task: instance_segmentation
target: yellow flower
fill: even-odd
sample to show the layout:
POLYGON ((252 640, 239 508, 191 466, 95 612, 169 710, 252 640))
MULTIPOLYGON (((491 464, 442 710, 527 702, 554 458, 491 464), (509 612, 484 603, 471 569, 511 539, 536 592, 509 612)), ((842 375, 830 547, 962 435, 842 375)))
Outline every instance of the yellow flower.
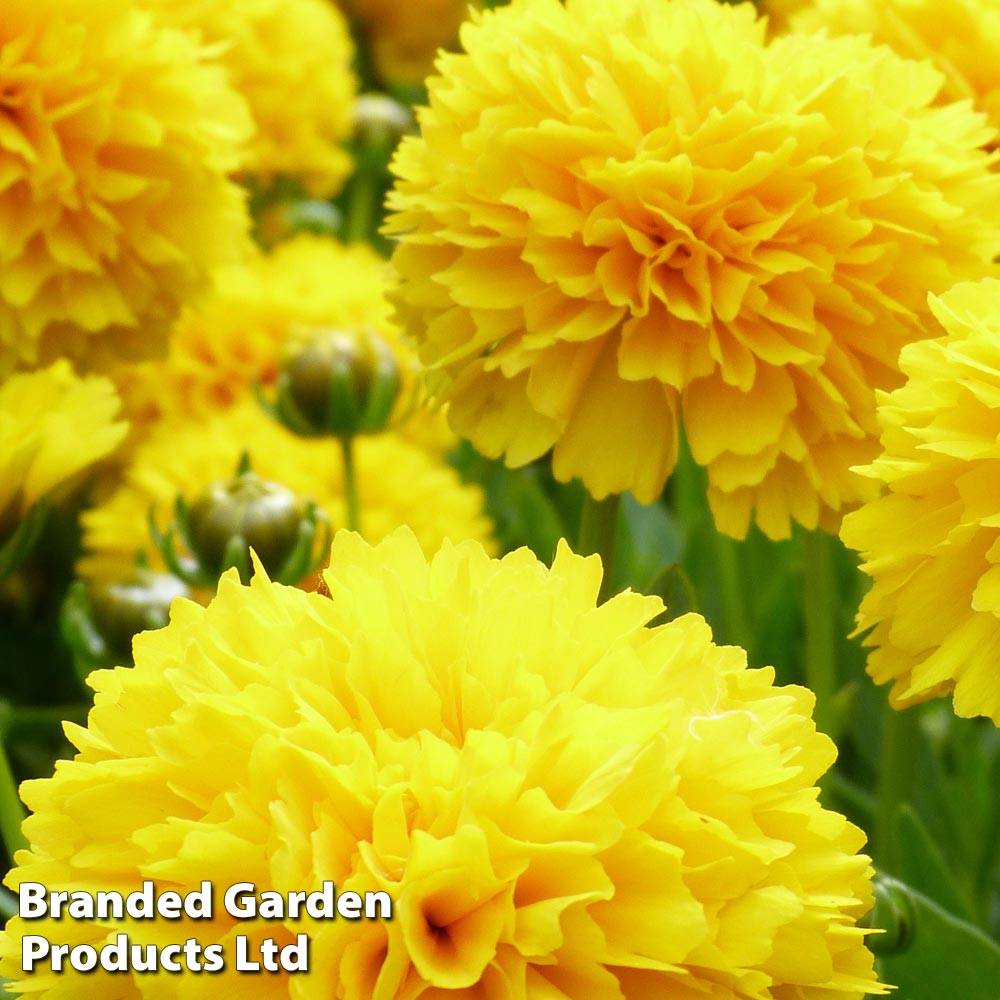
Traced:
POLYGON ((125 436, 128 424, 114 421, 121 404, 110 381, 98 376, 80 377, 74 374, 68 362, 62 360, 45 369, 14 374, 0 385, 0 531, 25 513, 36 502, 55 488, 66 483, 113 451, 125 436))
MULTIPOLYGON (((124 930, 141 939, 218 941, 233 955, 235 934, 311 937, 309 976, 273 977, 268 996, 352 1000, 430 1000, 449 996, 610 1000, 781 997, 846 1000, 880 992, 857 920, 872 903, 862 832, 819 804, 815 784, 836 753, 810 719, 814 697, 801 687, 775 687, 772 669, 748 670, 742 650, 714 645, 706 622, 694 614, 651 628, 661 601, 626 592, 597 607, 600 560, 575 556, 562 544, 550 571, 525 549, 493 561, 476 542, 444 547, 428 562, 413 535, 401 530, 373 549, 351 532, 337 535, 325 579, 329 597, 272 584, 259 572, 247 589, 228 573, 209 608, 176 602, 169 627, 136 638, 135 667, 91 674, 97 696, 87 729, 69 727, 80 753, 48 779, 21 786, 34 815, 23 828, 31 843, 6 884, 39 879, 51 889, 131 888, 147 877, 163 890, 252 881, 258 891, 303 892, 331 879, 339 891, 385 891, 395 903, 391 921, 299 920, 273 924, 175 921, 73 926, 13 919, 6 929, 0 973, 41 997, 134 996, 126 976, 36 974, 29 983, 19 967, 22 934, 78 935, 97 945, 124 930)), ((157 979, 162 996, 242 996, 248 988, 231 968, 219 976, 157 979)))
MULTIPOLYGON (((391 268, 367 245, 344 246, 324 237, 301 235, 280 244, 270 255, 259 254, 245 264, 222 269, 216 276, 213 292, 185 310, 173 329, 168 356, 162 361, 121 367, 115 375, 128 415, 142 434, 160 419, 206 418, 252 395, 254 383, 272 387, 283 350, 294 336, 313 327, 331 327, 350 331, 371 327, 395 349, 405 380, 400 406, 400 418, 413 401, 416 364, 409 351, 403 347, 384 294, 391 283, 391 268)), ((455 441, 440 417, 420 411, 406 423, 404 434, 443 453, 455 441)))
POLYGON ((325 0, 140 0, 165 22, 188 31, 213 49, 235 87, 248 102, 257 130, 245 168, 266 183, 277 173, 298 177, 310 193, 318 197, 335 193, 352 169, 351 157, 338 145, 350 136, 353 128, 353 107, 357 83, 352 71, 353 47, 344 17, 325 0))
POLYGON ((423 136, 404 139, 393 165, 398 178, 387 230, 401 241, 393 259, 404 280, 396 296, 404 327, 416 339, 455 429, 488 455, 518 466, 553 449, 554 472, 562 481, 579 475, 595 497, 630 490, 644 503, 658 496, 674 464, 681 417, 696 461, 708 468, 710 502, 721 530, 741 537, 752 515, 772 538, 788 535, 791 521, 833 527, 843 508, 867 496, 865 482, 849 468, 875 455, 874 389, 898 384, 896 360, 902 344, 926 336, 926 293, 984 273, 1000 248, 1000 182, 983 147, 994 133, 964 106, 930 107, 942 81, 937 71, 856 39, 788 36, 767 44, 752 7, 689 0, 522 0, 478 18, 462 34, 468 54, 443 56, 421 122, 423 136))
MULTIPOLYGON (((146 519, 151 506, 161 528, 172 519, 175 497, 182 492, 190 502, 211 484, 232 477, 244 450, 249 454, 253 470, 263 479, 279 483, 301 497, 314 499, 336 529, 347 523, 341 452, 332 439, 296 437, 271 418, 252 401, 245 401, 207 420, 162 420, 135 453, 118 488, 104 502, 82 514, 84 555, 78 570, 88 578, 109 583, 128 574, 140 548, 153 555, 146 519)), ((441 456, 393 432, 355 438, 354 445, 363 533, 375 542, 403 524, 411 528, 427 552, 436 550, 444 539, 477 539, 492 548, 492 523, 483 511, 485 497, 478 486, 464 484, 441 456)))
POLYGON ((248 221, 240 189, 228 179, 250 127, 245 106, 218 68, 206 64, 196 46, 182 33, 160 28, 125 0, 4 0, 0 23, 0 317, 0 374, 18 364, 40 365, 64 354, 92 366, 107 367, 115 358, 150 355, 161 349, 168 329, 183 302, 204 285, 211 270, 242 255, 248 243, 248 221))
POLYGON ((1000 726, 1000 678, 996 672, 1000 648, 1000 281, 990 279, 960 284, 930 304, 948 336, 905 347, 899 363, 909 379, 903 387, 881 397, 878 414, 882 428, 882 453, 864 472, 889 489, 886 495, 846 517, 841 529, 844 542, 862 554, 862 570, 874 579, 857 616, 859 630, 872 629, 864 642, 872 647, 867 669, 878 683, 894 682, 889 699, 897 709, 940 695, 954 694, 954 709, 961 717, 988 716, 1000 726))
POLYGON ((425 0, 409 3, 398 0, 340 0, 340 6, 359 23, 367 41, 377 74, 386 83, 419 84, 432 71, 435 57, 440 48, 456 48, 460 26, 468 15, 470 7, 479 8, 479 0, 425 0))
POLYGON ((871 35, 876 42, 888 44, 902 56, 931 61, 946 77, 938 99, 951 101, 971 99, 979 109, 987 113, 994 125, 1000 127, 1000 66, 996 57, 1000 41, 1000 0, 813 0, 790 20, 793 30, 808 31, 824 28, 835 34, 855 33, 871 35))

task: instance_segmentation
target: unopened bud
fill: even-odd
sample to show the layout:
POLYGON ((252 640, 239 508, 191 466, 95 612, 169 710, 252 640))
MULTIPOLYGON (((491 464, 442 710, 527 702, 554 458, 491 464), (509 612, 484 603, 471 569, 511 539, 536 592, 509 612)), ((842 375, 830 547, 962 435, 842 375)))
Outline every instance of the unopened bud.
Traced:
POLYGON ((355 103, 355 142, 357 158, 362 169, 388 173, 387 165, 392 153, 402 136, 416 132, 415 118, 409 108, 384 93, 368 93, 360 96, 355 103))
POLYGON ((399 365, 390 347, 382 337, 372 331, 349 332, 333 329, 322 329, 300 342, 298 348, 286 358, 277 379, 278 394, 276 415, 295 432, 307 436, 331 435, 343 438, 383 430, 392 413, 400 388, 399 365))
POLYGON ((157 573, 145 568, 138 567, 124 580, 94 586, 89 594, 96 627, 112 654, 118 659, 127 658, 130 654, 132 638, 140 632, 162 628, 167 624, 171 604, 177 597, 190 597, 190 589, 173 574, 157 573))
POLYGON ((182 496, 177 498, 175 522, 161 535, 151 515, 150 526, 154 542, 172 572, 194 586, 212 586, 226 569, 236 567, 244 584, 251 576, 251 548, 269 576, 280 583, 296 584, 319 564, 329 543, 330 531, 328 520, 312 501, 305 501, 280 484, 263 480, 243 464, 233 480, 211 484, 189 505, 182 496), (182 540, 190 555, 179 555, 174 548, 175 532, 182 540), (322 525, 323 531, 318 558, 312 554, 318 529, 322 525))
POLYGON ((231 566, 249 562, 249 548, 253 549, 268 573, 276 573, 295 547, 300 523, 305 513, 305 504, 293 492, 278 484, 264 480, 252 472, 245 472, 229 481, 211 484, 188 508, 188 531, 193 553, 203 566, 218 575, 231 566))

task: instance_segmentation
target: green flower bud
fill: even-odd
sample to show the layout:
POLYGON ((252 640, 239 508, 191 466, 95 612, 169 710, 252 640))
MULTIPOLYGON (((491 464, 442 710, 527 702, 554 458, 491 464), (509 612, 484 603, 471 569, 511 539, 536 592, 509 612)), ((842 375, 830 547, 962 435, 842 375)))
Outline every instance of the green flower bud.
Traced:
POLYGON ((282 485, 263 480, 250 470, 227 482, 212 483, 187 509, 187 538, 193 554, 201 565, 216 577, 232 565, 245 568, 249 577, 249 549, 253 548, 268 574, 276 576, 297 545, 300 524, 306 513, 306 503, 282 485))
POLYGON ((334 329, 322 329, 299 342, 299 347, 285 359, 277 380, 278 396, 274 414, 296 433, 306 436, 329 435, 348 438, 360 433, 372 433, 384 429, 390 417, 399 392, 400 376, 398 362, 386 341, 374 331, 347 332, 334 329))
POLYGON ((388 162, 392 153, 402 136, 416 132, 415 119, 410 109, 388 95, 381 93, 367 93, 358 97, 355 103, 355 136, 356 158, 361 169, 388 174, 388 162))
POLYGON ((294 585, 319 566, 328 551, 331 534, 328 519, 312 500, 303 500, 281 485, 263 480, 250 470, 248 455, 244 454, 236 475, 231 481, 212 483, 190 506, 182 495, 176 498, 174 522, 162 533, 158 530, 152 508, 149 515, 150 533, 170 571, 192 586, 213 587, 224 570, 235 567, 245 584, 251 577, 251 548, 270 577, 277 582, 294 585), (175 538, 178 534, 189 552, 188 556, 175 551, 175 538), (318 553, 314 555, 314 544, 319 526, 323 528, 318 553))
POLYGON ((915 917, 912 903, 907 894, 905 886, 888 876, 878 875, 874 881, 875 906, 866 917, 865 924, 870 927, 880 929, 885 933, 872 935, 865 940, 872 952, 878 955, 890 955, 906 951, 913 942, 915 917))
POLYGON ((127 579, 93 587, 89 596, 96 628, 115 660, 129 659, 132 638, 140 632, 162 628, 167 624, 170 606, 176 597, 190 597, 190 590, 180 579, 171 574, 153 572, 147 568, 137 567, 127 579))

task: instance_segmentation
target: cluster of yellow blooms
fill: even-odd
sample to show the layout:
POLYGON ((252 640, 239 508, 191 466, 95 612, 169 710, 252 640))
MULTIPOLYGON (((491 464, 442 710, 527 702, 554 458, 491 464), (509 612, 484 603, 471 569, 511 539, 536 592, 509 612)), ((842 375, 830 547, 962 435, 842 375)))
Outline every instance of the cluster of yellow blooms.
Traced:
POLYGON ((552 450, 556 477, 580 477, 595 497, 629 490, 646 503, 658 497, 674 465, 681 418, 696 461, 708 467, 710 504, 723 532, 744 536, 752 515, 771 538, 788 536, 791 522, 835 528, 842 510, 873 494, 850 467, 873 458, 877 444, 874 389, 898 385, 898 350, 928 333, 926 294, 983 274, 1000 249, 1000 177, 984 147, 995 133, 967 107, 932 103, 943 81, 937 72, 858 39, 788 36, 765 44, 765 25, 748 5, 733 9, 708 0, 664 4, 659 0, 534 0, 485 15, 464 32, 467 55, 442 56, 418 137, 406 138, 397 153, 388 232, 400 237, 394 260, 404 280, 397 297, 401 316, 449 409, 452 426, 486 454, 519 465, 552 450))
MULTIPOLYGON (((550 454, 557 479, 580 478, 594 499, 628 491, 653 503, 674 470, 682 433, 708 478, 708 502, 721 532, 787 538, 794 524, 840 531, 874 582, 859 611, 873 673, 897 707, 952 693, 958 714, 1000 718, 1000 470, 1000 78, 991 47, 1000 34, 1000 3, 969 0, 773 0, 773 25, 752 7, 704 0, 516 0, 496 11, 465 3, 295 0, 4 0, 0 14, 0 543, 34 505, 122 447, 82 521, 81 579, 100 584, 126 577, 140 550, 161 570, 147 528, 249 460, 255 473, 310 498, 336 529, 352 519, 349 462, 325 438, 294 435, 253 398, 281 391, 279 369, 295 339, 325 328, 377 336, 401 374, 388 428, 354 441, 362 529, 336 533, 327 570, 294 586, 227 572, 214 593, 174 602, 168 627, 136 636, 133 667, 91 673, 96 699, 87 726, 68 729, 78 755, 24 788, 29 845, 6 880, 66 890, 251 881, 264 890, 388 890, 397 910, 392 922, 289 921, 278 934, 309 933, 315 960, 307 977, 157 977, 24 973, 21 938, 40 929, 14 917, 0 937, 0 972, 11 992, 49 998, 257 996, 359 1000, 643 1000, 855 1000, 882 992, 860 922, 874 902, 863 833, 817 800, 836 748, 812 723, 813 697, 716 643, 697 614, 661 623, 661 601, 627 592, 600 602, 601 564, 561 546, 549 568, 525 548, 499 558, 482 488, 463 482, 446 457, 462 434, 483 454, 517 467, 550 454), (350 26, 368 39, 377 76, 387 84, 427 81, 428 105, 395 154, 386 233, 394 242, 391 265, 368 247, 302 234, 265 253, 250 241, 249 193, 289 179, 316 198, 335 195, 355 167, 347 150, 358 86, 350 26), (442 410, 421 410, 424 386, 442 410)), ((47 927, 53 937, 100 946, 122 933, 181 939, 196 928, 104 922, 47 927)), ((223 918, 196 929, 205 943, 263 930, 223 918)))
MULTIPOLYGON (((13 877, 71 890, 95 885, 137 888, 147 876, 181 889, 240 879, 283 892, 334 880, 339 890, 388 890, 397 903, 391 922, 294 921, 285 930, 310 933, 316 962, 307 977, 281 978, 273 995, 373 1000, 458 996, 557 997, 859 997, 875 987, 871 957, 854 922, 871 903, 868 859, 857 854, 864 834, 818 804, 813 783, 833 761, 834 748, 810 721, 812 697, 805 689, 774 686, 771 670, 748 670, 742 650, 715 646, 704 620, 692 615, 654 628, 646 624, 663 610, 660 601, 627 592, 595 607, 602 567, 561 548, 550 571, 525 549, 491 560, 476 543, 444 547, 428 562, 412 535, 402 530, 373 548, 348 532, 336 536, 323 596, 273 584, 258 572, 248 588, 227 576, 211 606, 176 605, 170 626, 136 639, 136 667, 93 674, 97 697, 88 728, 71 730, 80 753, 51 779, 27 784, 24 796, 36 813, 24 826, 33 843, 13 877)), ((3 940, 0 973, 20 980, 20 940, 40 926, 13 919, 3 940)), ((224 943, 259 928, 226 920, 168 930, 179 940, 191 934, 224 943)), ((97 972, 84 978, 86 994, 139 996, 130 978, 97 972)), ((241 976, 230 970, 210 979, 213 995, 240 996, 241 976)), ((40 972, 30 985, 44 995, 66 995, 67 978, 40 972)), ((78 940, 100 945, 124 927, 80 924, 78 940)))

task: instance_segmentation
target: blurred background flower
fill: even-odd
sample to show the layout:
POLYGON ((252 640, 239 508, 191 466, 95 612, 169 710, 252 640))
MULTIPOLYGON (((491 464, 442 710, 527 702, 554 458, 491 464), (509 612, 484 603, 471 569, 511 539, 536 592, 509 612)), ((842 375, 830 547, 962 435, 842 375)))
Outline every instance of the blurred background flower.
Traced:
POLYGON ((932 106, 943 80, 931 66, 904 60, 861 39, 788 36, 766 45, 764 24, 749 5, 733 8, 706 0, 534 1, 483 14, 463 31, 467 55, 443 55, 420 121, 422 136, 404 138, 395 158, 396 184, 386 231, 400 240, 393 259, 403 279, 395 298, 404 328, 417 342, 437 397, 448 401, 451 425, 485 454, 518 466, 551 451, 557 478, 579 476, 596 499, 630 489, 643 503, 656 499, 675 463, 681 420, 695 460, 708 469, 708 495, 718 528, 739 538, 753 517, 772 539, 788 536, 792 522, 835 529, 842 511, 872 494, 872 485, 850 470, 878 448, 874 389, 897 386, 899 347, 927 335, 926 293, 987 272, 1000 248, 1000 178, 991 173, 993 131, 965 105, 932 106))
POLYGON ((905 347, 900 363, 908 382, 879 400, 882 454, 863 472, 888 488, 886 494, 845 518, 841 538, 863 556, 861 568, 874 582, 861 603, 858 631, 868 631, 868 671, 878 683, 892 682, 891 701, 899 709, 932 697, 953 694, 955 712, 964 717, 985 715, 1000 723, 1000 478, 1000 280, 961 284, 930 302, 946 336, 905 347))
MULTIPOLYGON (((812 695, 798 687, 775 687, 772 670, 748 670, 741 649, 715 646, 706 622, 693 614, 654 628, 661 601, 626 592, 597 607, 601 564, 561 548, 550 571, 525 549, 493 561, 479 544, 447 545, 429 561, 411 533, 402 530, 373 548, 351 532, 338 534, 324 579, 329 597, 277 585, 258 572, 247 589, 230 573, 207 609, 180 602, 167 628, 137 638, 135 670, 100 671, 90 677, 98 697, 87 727, 70 731, 79 753, 51 778, 25 785, 30 845, 7 884, 43 880, 51 890, 99 885, 130 889, 147 877, 180 891, 237 877, 286 894, 334 880, 338 891, 387 891, 394 901, 393 919, 355 922, 303 919, 266 924, 267 935, 310 934, 310 975, 297 977, 295 995, 365 1000, 455 995, 630 997, 858 997, 880 992, 858 920, 871 905, 870 870, 860 830, 819 804, 815 784, 836 753, 811 722, 812 695)), ((32 977, 37 996, 89 997, 130 980, 94 974, 32 977)), ((0 973, 21 983, 20 936, 49 929, 14 917, 2 937, 0 973)), ((198 939, 232 948, 235 933, 257 935, 264 927, 223 917, 198 925, 198 939)), ((99 945, 127 928, 102 920, 47 931, 99 945)), ((231 964, 211 985, 229 995, 242 980, 231 964)), ((127 926, 133 940, 159 940, 155 922, 127 926)), ((181 995, 181 977, 159 977, 164 997, 181 995)), ((275 996, 291 988, 283 976, 274 976, 275 996)), ((170 940, 184 938, 184 924, 172 923, 170 940)))
POLYGON ((408 3, 397 0, 339 0, 340 6, 354 19, 366 41, 374 72, 383 85, 420 85, 431 72, 439 48, 454 49, 458 43, 459 29, 471 10, 482 5, 476 0, 425 0, 420 3, 408 3))
POLYGON ((14 374, 0 384, 0 539, 34 504, 57 488, 68 489, 83 471, 114 451, 126 435, 127 423, 117 419, 120 403, 110 380, 99 376, 80 377, 74 374, 68 362, 64 360, 33 372, 14 374))
POLYGON ((232 85, 248 103, 256 130, 242 168, 259 185, 266 186, 279 174, 297 179, 311 196, 326 197, 337 192, 352 168, 351 156, 339 145, 350 137, 354 120, 353 108, 357 83, 351 67, 354 51, 348 28, 340 12, 326 0, 141 0, 162 22, 186 30, 225 70, 232 85))
POLYGON ((825 28, 832 34, 867 34, 876 42, 887 44, 900 54, 911 58, 930 61, 945 77, 938 98, 940 102, 968 99, 988 115, 995 126, 1000 126, 1000 62, 996 57, 1000 41, 1000 2, 996 0, 810 0, 797 5, 800 9, 791 19, 791 27, 797 31, 812 31, 825 28))
POLYGON ((153 355, 164 346, 166 334, 182 303, 205 284, 212 269, 239 258, 248 247, 248 223, 242 191, 229 179, 251 127, 244 102, 229 85, 222 70, 206 61, 201 50, 182 32, 164 30, 127 0, 8 0, 0 17, 0 330, 0 375, 19 365, 45 365, 61 355, 89 367, 107 367, 115 358, 153 355))

